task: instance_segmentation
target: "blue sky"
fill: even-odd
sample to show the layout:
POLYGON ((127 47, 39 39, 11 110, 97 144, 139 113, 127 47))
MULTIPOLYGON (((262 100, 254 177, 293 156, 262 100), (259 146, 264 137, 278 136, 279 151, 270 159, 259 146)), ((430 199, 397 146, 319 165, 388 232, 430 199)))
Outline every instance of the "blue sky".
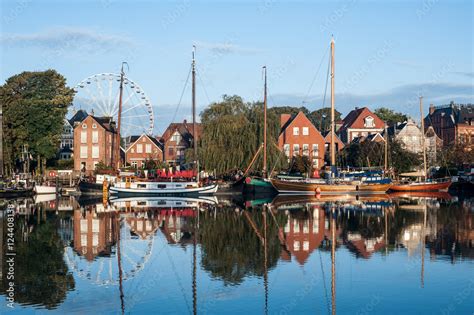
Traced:
POLYGON ((196 1, 184 0, 173 2, 103 0, 93 1, 55 1, 1 0, 1 81, 21 71, 54 68, 66 77, 71 87, 92 74, 107 72, 118 72, 123 59, 131 65, 128 76, 138 83, 149 97, 154 108, 156 133, 161 133, 171 119, 179 120, 190 117, 191 92, 188 85, 179 111, 174 115, 189 70, 192 46, 196 44, 199 76, 197 97, 200 110, 211 102, 219 100, 223 94, 237 94, 249 101, 260 100, 262 93, 262 65, 268 65, 269 105, 304 105, 312 110, 322 108, 327 68, 327 48, 333 33, 336 41, 336 106, 344 115, 355 106, 390 107, 418 118, 418 94, 424 94, 425 103, 444 104, 452 100, 458 103, 474 102, 473 2, 432 0, 416 1, 279 1, 273 0, 251 1, 196 1))

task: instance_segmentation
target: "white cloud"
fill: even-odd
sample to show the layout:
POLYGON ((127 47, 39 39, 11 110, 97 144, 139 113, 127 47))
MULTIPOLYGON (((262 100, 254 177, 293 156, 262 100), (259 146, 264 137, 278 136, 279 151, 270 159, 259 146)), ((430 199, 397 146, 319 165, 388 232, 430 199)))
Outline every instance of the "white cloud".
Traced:
POLYGON ((107 52, 117 50, 129 49, 134 46, 134 42, 126 36, 107 34, 96 30, 79 28, 56 28, 42 32, 30 34, 11 34, 0 36, 0 43, 5 47, 38 47, 43 49, 56 50, 60 49, 75 50, 81 50, 89 53, 98 52, 107 52))
POLYGON ((202 48, 209 50, 213 53, 218 54, 253 54, 261 52, 261 50, 253 48, 239 46, 230 41, 222 43, 211 43, 207 42, 197 41, 196 43, 197 49, 202 48))

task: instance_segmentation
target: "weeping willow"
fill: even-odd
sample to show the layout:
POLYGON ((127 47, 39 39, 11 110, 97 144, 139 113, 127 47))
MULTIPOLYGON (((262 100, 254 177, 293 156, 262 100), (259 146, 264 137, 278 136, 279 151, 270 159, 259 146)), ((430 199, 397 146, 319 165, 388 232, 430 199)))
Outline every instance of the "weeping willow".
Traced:
MULTIPOLYGON (((210 171, 214 170, 219 174, 224 174, 238 169, 245 170, 263 142, 263 103, 244 103, 241 97, 224 95, 221 102, 213 103, 201 113, 202 133, 199 143, 199 159, 203 168, 210 171)), ((278 148, 279 118, 275 110, 269 109, 267 113, 267 154, 268 168, 278 170, 286 166, 286 162, 281 152, 278 148)), ((263 167, 263 154, 260 154, 254 164, 254 169, 260 171, 263 167)))

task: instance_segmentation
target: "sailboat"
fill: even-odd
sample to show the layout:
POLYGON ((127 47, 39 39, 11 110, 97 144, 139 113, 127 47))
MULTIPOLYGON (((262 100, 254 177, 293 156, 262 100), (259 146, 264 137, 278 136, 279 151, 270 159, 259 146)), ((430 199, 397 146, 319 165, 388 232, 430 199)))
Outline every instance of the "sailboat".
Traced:
MULTIPOLYGON (((189 181, 181 181, 177 180, 165 181, 149 181, 142 179, 135 180, 135 177, 129 176, 122 177, 120 180, 110 187, 110 193, 114 195, 155 195, 178 194, 195 194, 199 195, 208 194, 214 194, 218 188, 217 184, 202 185, 199 180, 199 171, 197 170, 197 175, 195 180, 189 181)), ((195 54, 195 46, 193 46, 192 59, 192 100, 193 122, 194 146, 195 165, 197 169, 198 162, 196 131, 196 91, 195 87, 196 77, 195 54)), ((120 113, 119 118, 118 126, 120 126, 120 113)), ((119 109, 119 114, 121 110, 119 109)))
POLYGON ((427 191, 447 191, 451 184, 451 180, 447 179, 433 180, 427 180, 427 168, 426 147, 424 135, 423 105, 422 101, 423 97, 420 95, 420 104, 421 126, 421 134, 423 153, 423 164, 424 170, 423 175, 424 179, 423 181, 403 182, 399 182, 391 186, 390 189, 393 191, 408 191, 412 192, 427 191))
POLYGON ((336 166, 335 153, 335 109, 334 100, 335 84, 334 80, 335 72, 334 56, 335 48, 335 43, 333 38, 330 45, 331 51, 331 136, 330 145, 331 167, 331 178, 327 180, 317 179, 271 179, 273 186, 277 189, 279 193, 292 194, 335 194, 362 193, 366 194, 371 193, 384 193, 389 189, 391 185, 390 181, 360 180, 346 180, 333 177, 336 166))
POLYGON ((271 182, 268 178, 267 161, 267 70, 266 66, 263 66, 264 78, 264 97, 263 112, 264 116, 263 123, 264 127, 263 138, 263 143, 255 155, 249 167, 246 172, 248 172, 249 169, 262 149, 263 149, 263 162, 262 177, 252 176, 248 176, 244 178, 243 187, 243 194, 272 194, 276 193, 276 189, 273 186, 271 182))

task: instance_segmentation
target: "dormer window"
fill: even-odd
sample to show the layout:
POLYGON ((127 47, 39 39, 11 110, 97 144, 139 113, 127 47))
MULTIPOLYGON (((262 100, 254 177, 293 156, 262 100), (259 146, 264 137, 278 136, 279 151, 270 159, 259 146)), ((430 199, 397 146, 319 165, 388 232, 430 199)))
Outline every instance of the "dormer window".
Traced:
POLYGON ((181 137, 180 133, 176 132, 172 135, 171 140, 172 141, 179 143, 181 141, 181 137))
POLYGON ((364 119, 364 126, 368 128, 373 128, 374 126, 374 118, 370 116, 369 116, 364 119))

